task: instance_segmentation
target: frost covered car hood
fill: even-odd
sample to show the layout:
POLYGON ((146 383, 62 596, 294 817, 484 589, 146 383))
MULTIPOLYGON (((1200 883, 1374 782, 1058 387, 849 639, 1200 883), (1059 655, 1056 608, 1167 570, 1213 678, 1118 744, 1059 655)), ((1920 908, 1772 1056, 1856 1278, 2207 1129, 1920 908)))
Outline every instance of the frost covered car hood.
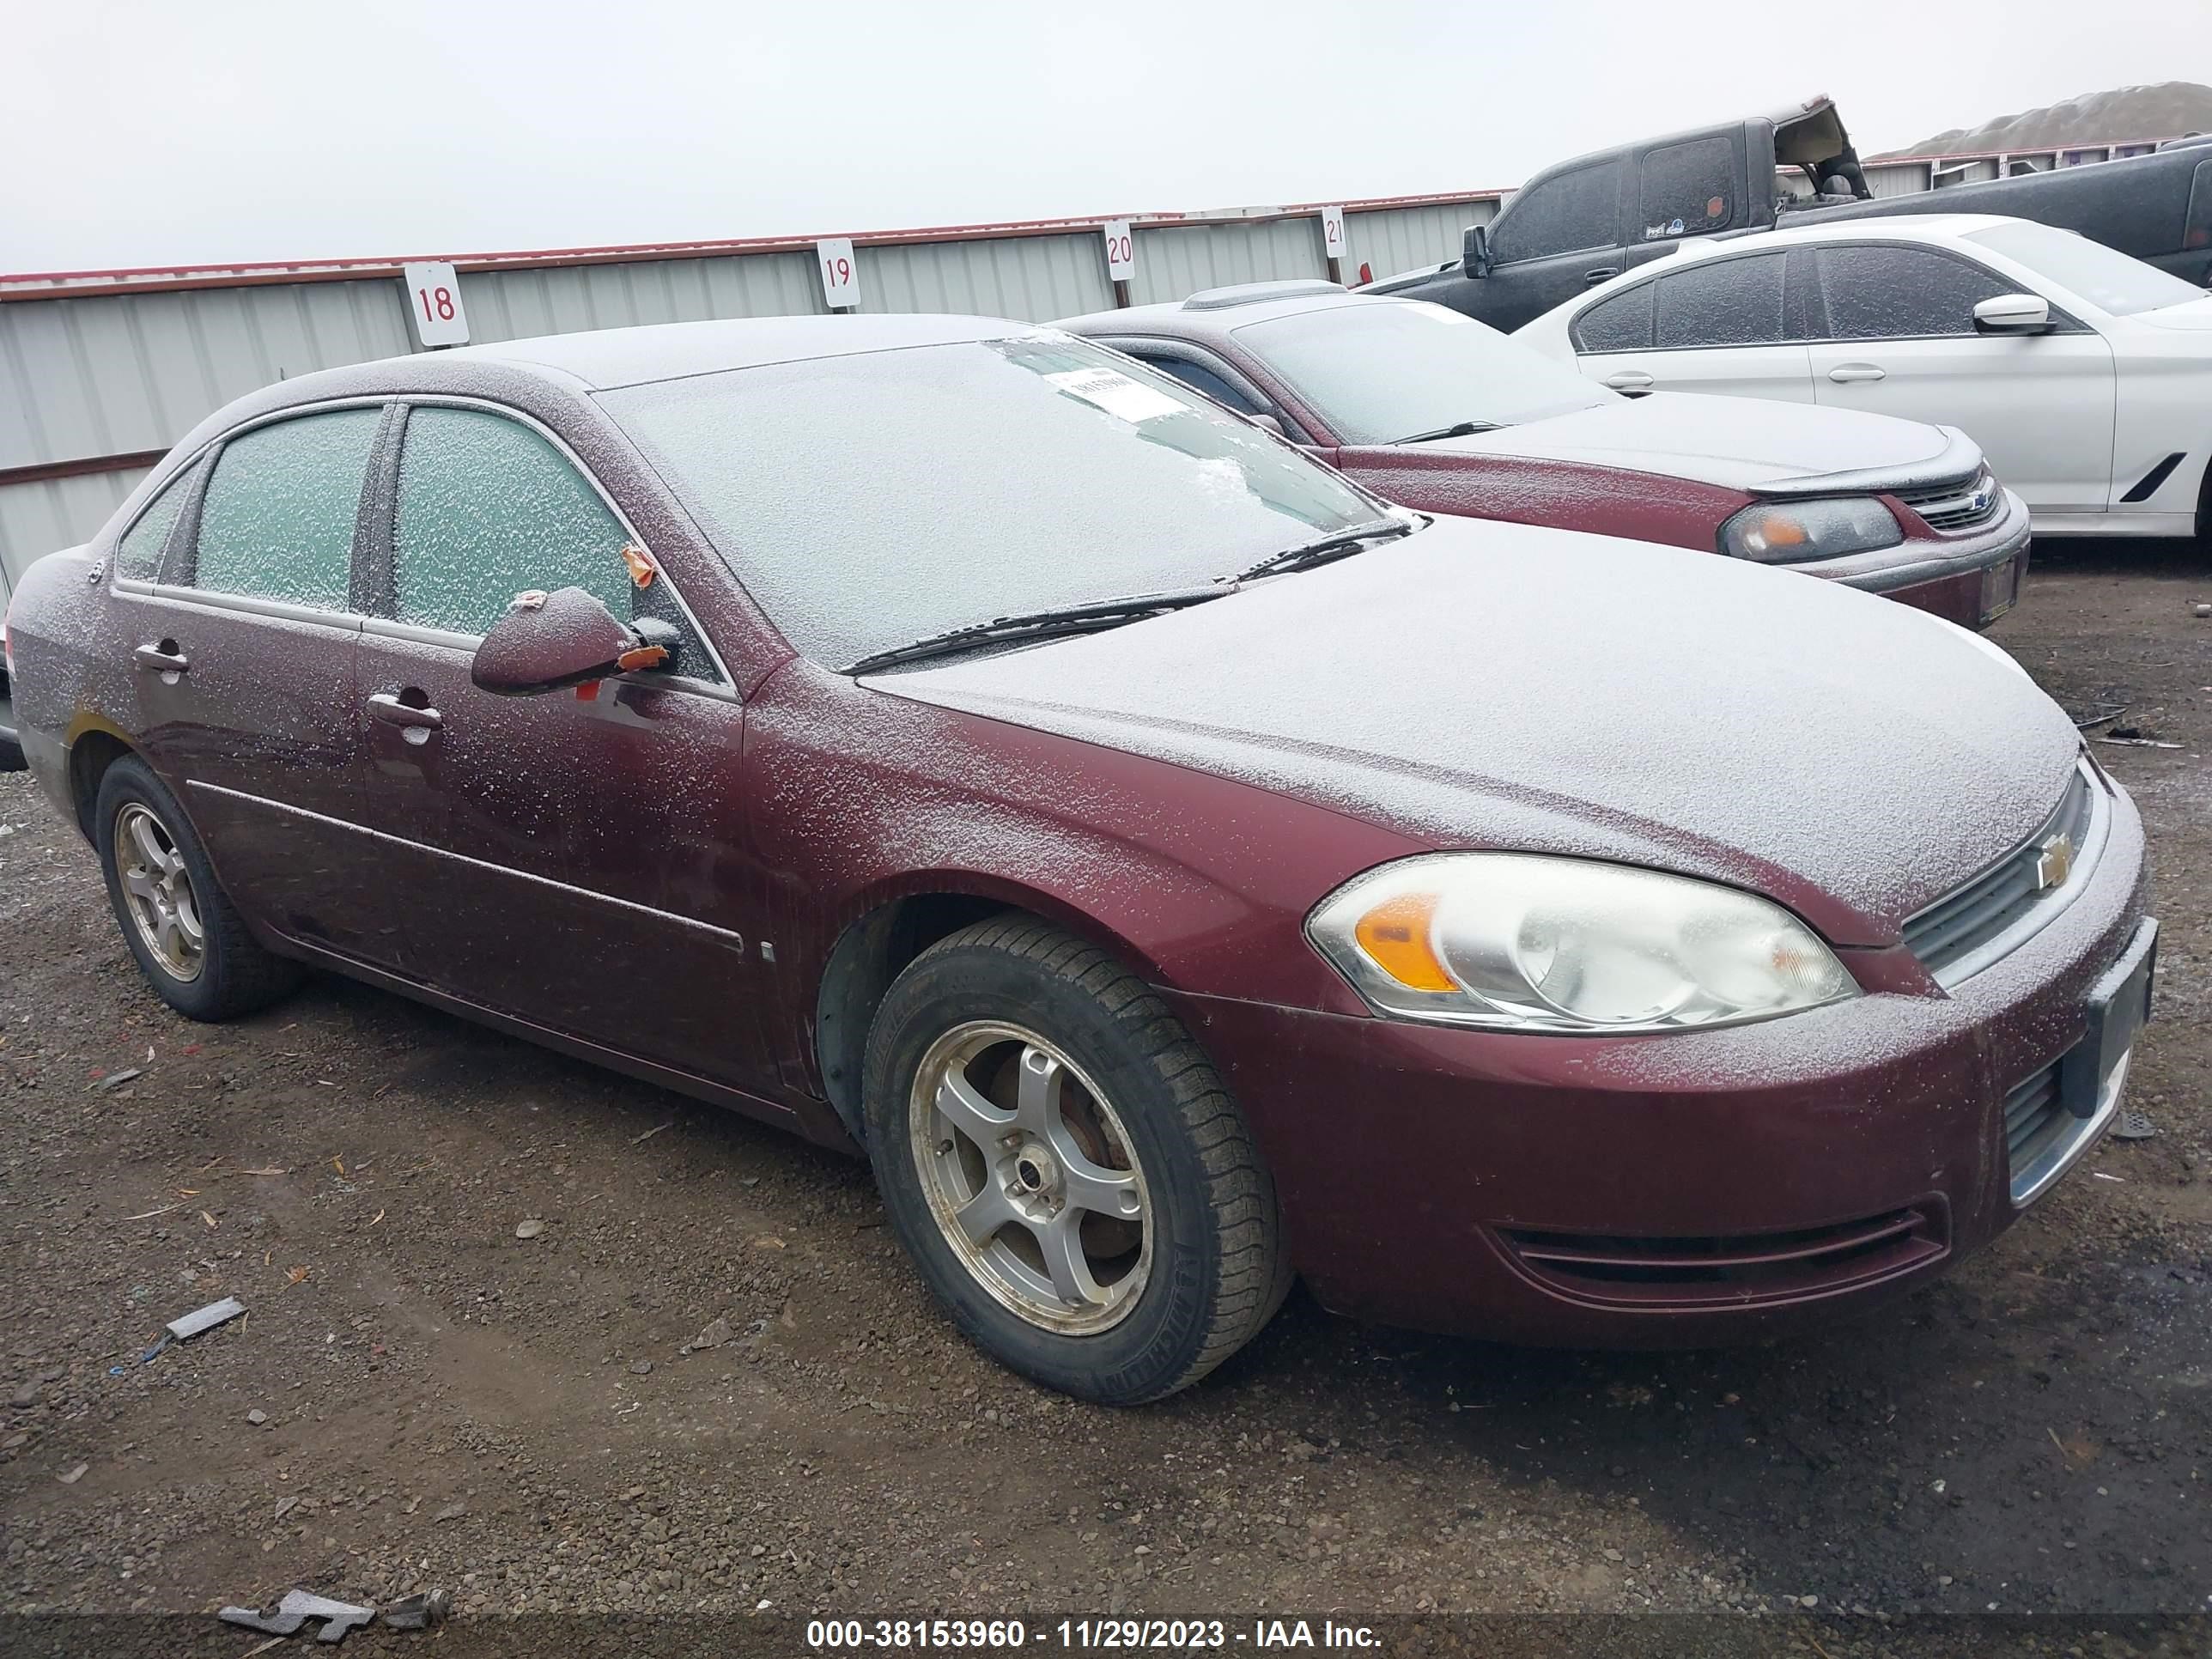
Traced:
POLYGON ((1888 944, 1905 919, 2026 840, 2057 802, 2079 750, 2072 723, 2002 652, 1936 619, 1869 594, 1699 553, 1526 526, 1439 520, 1423 532, 1328 566, 1269 580, 1218 601, 1099 634, 866 679, 874 690, 1224 775, 1396 829, 1432 847, 1504 847, 1615 859, 1729 881, 1790 902, 1839 944, 1888 944))
MULTIPOLYGON (((1743 489, 1826 473, 1869 473, 1905 484, 1951 453, 1952 437, 1935 426, 1862 411, 1753 398, 1662 392, 1420 447, 1553 459, 1680 477, 1717 486, 1743 489)), ((1956 476, 1956 465, 1945 465, 1940 475, 1956 476)))

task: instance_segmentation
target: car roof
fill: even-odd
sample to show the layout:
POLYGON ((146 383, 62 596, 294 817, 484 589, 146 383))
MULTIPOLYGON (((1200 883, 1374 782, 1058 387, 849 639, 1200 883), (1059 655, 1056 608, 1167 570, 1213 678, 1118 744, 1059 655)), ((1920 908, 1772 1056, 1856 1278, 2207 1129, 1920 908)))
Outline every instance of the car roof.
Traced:
POLYGON ((1036 325, 978 316, 914 314, 840 314, 757 318, 619 327, 465 347, 436 355, 441 359, 502 364, 528 370, 554 370, 598 390, 798 361, 1002 338, 1034 331, 1036 325))
POLYGON ((1396 296, 1353 293, 1333 285, 1298 284, 1299 291, 1276 297, 1261 296, 1224 303, 1191 303, 1207 301, 1207 293, 1193 295, 1191 301, 1160 303, 1098 312, 1059 320, 1053 326, 1081 335, 1153 334, 1199 339, 1218 338, 1247 324, 1318 311, 1358 306, 1400 305, 1413 302, 1396 296))
MULTIPOLYGON (((1682 242, 1677 257, 1700 258, 1769 246, 1784 246, 1842 240, 1901 240, 1941 241, 2017 220, 2008 216, 1960 213, 1880 215, 1782 226, 1773 229, 1724 234, 1682 242)), ((1641 274, 1652 267, 1643 265, 1632 267, 1630 274, 1641 274)))

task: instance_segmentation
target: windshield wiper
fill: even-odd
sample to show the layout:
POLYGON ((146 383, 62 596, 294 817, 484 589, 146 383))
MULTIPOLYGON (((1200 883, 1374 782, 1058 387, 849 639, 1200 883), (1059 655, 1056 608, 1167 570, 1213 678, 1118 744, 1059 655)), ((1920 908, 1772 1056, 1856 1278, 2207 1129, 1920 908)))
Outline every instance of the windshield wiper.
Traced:
POLYGON ((1370 522, 1274 553, 1238 574, 1231 580, 1238 584, 1266 575, 1313 567, 1358 552, 1366 542, 1381 538, 1403 536, 1419 527, 1416 523, 1393 518, 1370 522))
POLYGON ((1220 598, 1236 590, 1234 582, 1219 582, 1205 586, 1129 595, 1010 616, 951 629, 863 657, 842 672, 860 674, 898 664, 953 653, 988 643, 1096 631, 1220 598))
POLYGON ((1394 441, 1402 445, 1475 434, 1500 428, 1503 423, 1495 422, 1468 420, 1431 431, 1419 433, 1394 441))

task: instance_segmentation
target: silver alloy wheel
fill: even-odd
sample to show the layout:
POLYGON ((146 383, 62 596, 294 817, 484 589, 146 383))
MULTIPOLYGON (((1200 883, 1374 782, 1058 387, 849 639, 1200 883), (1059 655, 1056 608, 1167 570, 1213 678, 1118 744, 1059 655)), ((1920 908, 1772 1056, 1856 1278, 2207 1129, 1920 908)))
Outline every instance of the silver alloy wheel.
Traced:
POLYGON ((1148 1278, 1153 1243, 1149 1194, 1130 1137, 1104 1095, 1063 1052, 1033 1032, 1005 1023, 970 1021, 949 1031, 931 1046, 916 1071, 908 1109, 912 1154, 931 1210, 956 1255, 980 1285, 1026 1322, 1056 1334, 1089 1335, 1109 1328, 1133 1310, 1148 1278))
POLYGON ((183 857, 169 831, 150 808, 132 801, 118 811, 112 838, 115 860, 126 903, 144 945, 167 974, 181 983, 198 979, 204 963, 204 936, 198 902, 183 857))

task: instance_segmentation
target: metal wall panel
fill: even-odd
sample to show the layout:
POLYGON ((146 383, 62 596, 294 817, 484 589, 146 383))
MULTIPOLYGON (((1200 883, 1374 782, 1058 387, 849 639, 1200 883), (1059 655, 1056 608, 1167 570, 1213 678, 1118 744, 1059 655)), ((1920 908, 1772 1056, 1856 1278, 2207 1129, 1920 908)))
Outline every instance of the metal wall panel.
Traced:
MULTIPOLYGON (((1103 235, 1077 234, 864 247, 860 251, 861 310, 869 313, 945 313, 1002 317, 1037 323, 1113 307, 1114 295, 1106 270, 1103 235)), ((822 308, 818 284, 815 285, 815 309, 822 308)))
POLYGON ((1133 304, 1176 301, 1205 289, 1258 281, 1328 276, 1320 218, 1314 216, 1188 225, 1140 223, 1133 229, 1137 258, 1136 274, 1131 284, 1133 304))
POLYGON ((461 280, 472 341, 489 343, 551 334, 662 323, 823 311, 820 286, 813 280, 811 255, 787 252, 717 258, 653 260, 471 273, 461 280))
POLYGON ((50 552, 81 543, 95 532, 150 469, 140 468, 0 487, 0 558, 11 584, 18 581, 31 562, 50 552))
POLYGON ((167 447, 214 408, 264 384, 319 368, 404 353, 412 348, 403 295, 396 281, 265 285, 9 303, 0 307, 0 469, 167 447))
POLYGON ((1346 232, 1348 250, 1346 278, 1352 281, 1361 263, 1367 263, 1377 280, 1458 258, 1468 226, 1489 223, 1495 216, 1498 203, 1487 199, 1363 212, 1347 212, 1346 232))
POLYGON ((1932 187, 1929 181, 1930 164, 1924 161, 1866 164, 1863 172, 1875 198, 1882 199, 1922 192, 1932 187))

